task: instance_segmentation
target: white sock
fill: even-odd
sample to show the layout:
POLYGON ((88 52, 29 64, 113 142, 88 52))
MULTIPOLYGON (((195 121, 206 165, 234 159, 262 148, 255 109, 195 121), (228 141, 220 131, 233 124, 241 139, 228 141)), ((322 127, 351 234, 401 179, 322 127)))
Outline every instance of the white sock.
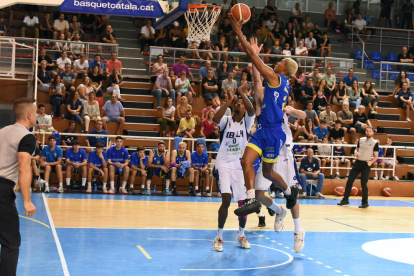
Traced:
POLYGON ((134 189, 132 188, 134 188, 134 184, 130 184, 130 188, 134 189))
POLYGON ((206 188, 206 192, 210 192, 208 191, 210 190, 208 186, 206 188))
POLYGON ((45 182, 45 187, 48 188, 49 187, 49 183, 47 182, 45 182))
POLYGON ((389 180, 389 176, 386 176, 385 179, 388 180, 389 180))
POLYGON ((375 172, 375 176, 378 176, 377 172, 375 172))
POLYGON ((247 192, 247 197, 248 199, 255 198, 255 190, 253 189, 249 189, 247 192))
POLYGON ((91 182, 88 182, 87 184, 88 188, 91 187, 91 182))
POLYGON ((381 172, 380 174, 381 178, 383 178, 383 174, 385 173, 381 172))
POLYGON ((339 175, 339 172, 336 172, 336 175, 339 175))
POLYGON ((59 187, 63 187, 63 183, 59 183, 59 187))
POLYGON ((71 178, 66 178, 66 185, 69 186, 70 186, 70 182, 71 178))
POLYGON ((291 190, 289 186, 283 193, 287 196, 290 196, 291 194, 291 190))
POLYGON ((141 187, 141 189, 144 189, 145 187, 146 186, 142 184, 141 187))
POLYGON ((170 181, 171 180, 166 180, 166 189, 169 189, 170 181))
POLYGON ((149 181, 147 181, 147 189, 150 189, 151 182, 149 181))
POLYGON ((127 183, 128 182, 124 181, 122 183, 122 188, 125 188, 127 183))
POLYGON ((243 236, 244 234, 245 228, 243 228, 239 227, 238 237, 239 236, 243 236))
POLYGON ((223 233, 223 228, 218 228, 217 236, 215 237, 220 238, 222 239, 223 233))
POLYGON ((85 186, 86 184, 87 178, 82 178, 82 184, 80 185, 85 186))
POLYGON ((107 184, 108 183, 103 183, 103 188, 106 188, 107 184))
POLYGON ((300 218, 296 219, 293 219, 294 225, 294 232, 300 232, 301 230, 300 222, 300 218))
POLYGON ((114 181, 110 181, 111 190, 112 189, 114 189, 114 183, 115 185, 114 181))
POLYGON ((195 189, 198 190, 200 188, 197 186, 195 186, 195 189))
POLYGON ((276 213, 280 213, 282 210, 282 208, 274 202, 273 202, 271 206, 267 207, 269 208, 275 212, 276 213))
POLYGON ((259 214, 258 215, 257 213, 258 217, 262 217, 266 216, 262 213, 261 209, 259 214))

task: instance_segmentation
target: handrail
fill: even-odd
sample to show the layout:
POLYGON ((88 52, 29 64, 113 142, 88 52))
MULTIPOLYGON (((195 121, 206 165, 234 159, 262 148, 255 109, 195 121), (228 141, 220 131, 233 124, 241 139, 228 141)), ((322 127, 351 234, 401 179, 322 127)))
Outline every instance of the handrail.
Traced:
MULTIPOLYGON (((387 70, 383 70, 383 66, 381 65, 385 64, 401 66, 407 66, 414 67, 414 64, 412 63, 393 62, 389 61, 381 61, 380 64, 380 77, 379 81, 380 85, 380 88, 382 88, 382 82, 385 82, 385 88, 387 89, 388 85, 387 87, 388 82, 394 82, 394 80, 387 80, 389 79, 382 80, 382 73, 386 73, 387 75, 391 72, 396 73, 400 71, 399 69, 391 71, 392 70, 388 70, 388 66, 387 65, 387 70)), ((408 73, 407 71, 407 75, 413 75, 413 73, 408 73)))
POLYGON ((361 61, 361 68, 364 68, 365 55, 366 56, 368 57, 365 51, 365 44, 364 40, 360 37, 360 35, 355 32, 354 27, 358 27, 357 26, 349 25, 352 27, 351 34, 352 32, 351 39, 351 46, 353 49, 354 43, 354 33, 359 40, 362 44, 362 53, 363 55, 361 61))

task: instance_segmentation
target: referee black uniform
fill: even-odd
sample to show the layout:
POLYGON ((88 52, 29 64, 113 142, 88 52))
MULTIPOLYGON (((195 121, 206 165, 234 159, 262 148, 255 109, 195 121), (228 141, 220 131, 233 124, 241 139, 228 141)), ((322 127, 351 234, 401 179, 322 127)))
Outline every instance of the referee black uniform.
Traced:
MULTIPOLYGON (((19 219, 17 209, 15 203, 16 196, 13 189, 18 179, 19 168, 18 152, 26 152, 33 156, 36 146, 36 138, 25 126, 19 123, 15 123, 0 130, 0 219, 0 240, 1 248, 0 271, 0 276, 11 276, 16 275, 16 271, 19 253, 19 249, 21 241, 19 230, 19 219)), ((28 173, 31 174, 30 170, 28 173)))
MULTIPOLYGON (((362 201, 362 203, 358 208, 364 208, 368 207, 368 190, 367 183, 368 181, 372 163, 376 161, 378 157, 378 153, 379 149, 378 142, 371 135, 369 138, 367 134, 367 137, 363 137, 359 139, 356 150, 358 153, 357 159, 353 165, 347 181, 344 197, 338 205, 345 205, 349 204, 349 198, 352 187, 355 180, 361 172, 362 201), (377 153, 374 155, 375 151, 377 153)), ((368 127, 366 131, 372 131, 372 135, 374 133, 372 127, 368 127)))

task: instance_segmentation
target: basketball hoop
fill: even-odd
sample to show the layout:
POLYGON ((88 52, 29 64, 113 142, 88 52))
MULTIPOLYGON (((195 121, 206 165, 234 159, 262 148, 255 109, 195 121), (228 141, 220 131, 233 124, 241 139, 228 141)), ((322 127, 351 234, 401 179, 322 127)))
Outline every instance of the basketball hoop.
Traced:
POLYGON ((188 32, 187 41, 206 41, 210 40, 210 34, 211 30, 219 15, 221 11, 221 7, 213 5, 199 4, 190 4, 188 10, 185 14, 186 19, 188 27, 188 32))

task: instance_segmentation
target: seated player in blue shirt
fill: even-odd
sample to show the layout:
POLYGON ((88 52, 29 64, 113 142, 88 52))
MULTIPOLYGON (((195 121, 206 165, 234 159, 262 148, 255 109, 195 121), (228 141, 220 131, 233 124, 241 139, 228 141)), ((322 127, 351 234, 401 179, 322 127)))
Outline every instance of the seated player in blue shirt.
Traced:
POLYGON ((107 154, 104 150, 103 152, 104 144, 100 142, 97 142, 95 146, 97 146, 95 150, 89 153, 88 162, 88 177, 87 182, 88 180, 88 186, 86 191, 87 193, 91 193, 92 192, 92 188, 91 184, 93 175, 97 174, 101 176, 103 180, 103 185, 105 188, 107 184, 108 174, 108 163, 107 154))
MULTIPOLYGON (((375 170, 374 169, 375 174, 373 179, 376 180, 378 180, 378 174, 377 167, 379 167, 381 168, 380 175, 380 180, 386 180, 384 176, 384 172, 385 164, 383 161, 384 161, 382 158, 384 155, 382 148, 378 148, 378 159, 374 162, 372 166, 375 170)), ((377 140, 379 146, 380 143, 380 142, 381 141, 377 140)))
POLYGON ((141 194, 145 193, 144 192, 144 189, 147 177, 147 171, 148 157, 145 153, 145 148, 141 147, 138 147, 136 152, 132 153, 130 159, 131 174, 129 179, 130 185, 129 194, 134 194, 134 190, 135 176, 138 174, 141 178, 141 194))
POLYGON ((173 150, 171 154, 171 178, 173 191, 171 192, 175 195, 177 195, 176 185, 175 183, 177 178, 182 178, 184 179, 189 178, 189 194, 195 197, 196 193, 195 194, 193 184, 194 180, 194 170, 191 166, 191 153, 187 149, 187 142, 179 142, 179 150, 173 150), (190 165, 184 168, 182 163, 187 160, 190 164, 190 165))
POLYGON ((333 149, 333 167, 337 169, 336 170, 335 179, 340 179, 339 170, 339 164, 346 165, 347 169, 346 170, 346 175, 345 179, 347 179, 349 174, 349 171, 351 166, 351 162, 350 160, 345 158, 346 154, 344 147, 342 145, 342 139, 338 137, 335 141, 336 145, 333 149))
POLYGON ((205 147, 203 143, 198 143, 197 146, 197 151, 192 153, 191 156, 192 166, 194 170, 195 186, 196 192, 196 196, 201 196, 201 193, 199 191, 199 184, 200 178, 205 179, 206 192, 206 196, 210 197, 211 195, 209 186, 210 182, 210 172, 208 164, 209 163, 209 159, 208 155, 205 151, 204 153, 205 147))
POLYGON ((71 184, 70 186, 71 179, 71 175, 72 171, 77 172, 81 171, 82 179, 82 186, 81 191, 85 193, 85 188, 87 177, 87 155, 85 150, 80 148, 80 143, 77 139, 72 142, 72 148, 67 149, 65 154, 66 168, 66 176, 67 192, 71 192, 71 184))
POLYGON ((328 135, 328 130, 326 126, 326 121, 324 120, 320 120, 320 124, 319 126, 314 128, 314 134, 317 136, 318 140, 318 141, 316 142, 321 143, 324 136, 328 135))
MULTIPOLYGON (((165 188, 165 192, 164 190, 165 195, 172 195, 169 189, 170 181, 170 173, 169 169, 170 161, 170 153, 165 148, 165 143, 161 141, 158 143, 158 147, 150 151, 148 161, 147 188, 146 195, 151 195, 151 190, 150 188, 153 176, 158 176, 156 177, 162 178, 166 177, 165 188)), ((155 191, 155 184, 154 189, 155 191)))
POLYGON ((44 191, 45 193, 49 193, 49 180, 51 173, 55 172, 57 175, 59 183, 59 188, 58 192, 63 194, 63 179, 62 164, 63 152, 60 147, 56 145, 56 137, 52 135, 48 139, 49 145, 44 148, 41 154, 41 159, 40 166, 45 168, 44 169, 45 188, 44 191))
POLYGON ((295 155, 296 161, 296 162, 300 162, 304 157, 305 156, 296 156, 299 155, 305 155, 306 153, 306 145, 301 145, 301 143, 307 143, 303 136, 299 136, 298 139, 298 143, 294 145, 293 150, 295 155))
POLYGON ((125 188, 128 180, 129 172, 129 166, 128 168, 129 160, 129 153, 127 149, 122 146, 123 142, 123 138, 120 136, 116 136, 116 145, 108 149, 107 152, 109 168, 109 177, 111 189, 108 192, 104 184, 103 191, 105 193, 115 194, 115 189, 114 187, 115 183, 114 179, 117 172, 120 176, 123 171, 123 176, 122 187, 119 193, 125 194, 129 194, 125 188))

